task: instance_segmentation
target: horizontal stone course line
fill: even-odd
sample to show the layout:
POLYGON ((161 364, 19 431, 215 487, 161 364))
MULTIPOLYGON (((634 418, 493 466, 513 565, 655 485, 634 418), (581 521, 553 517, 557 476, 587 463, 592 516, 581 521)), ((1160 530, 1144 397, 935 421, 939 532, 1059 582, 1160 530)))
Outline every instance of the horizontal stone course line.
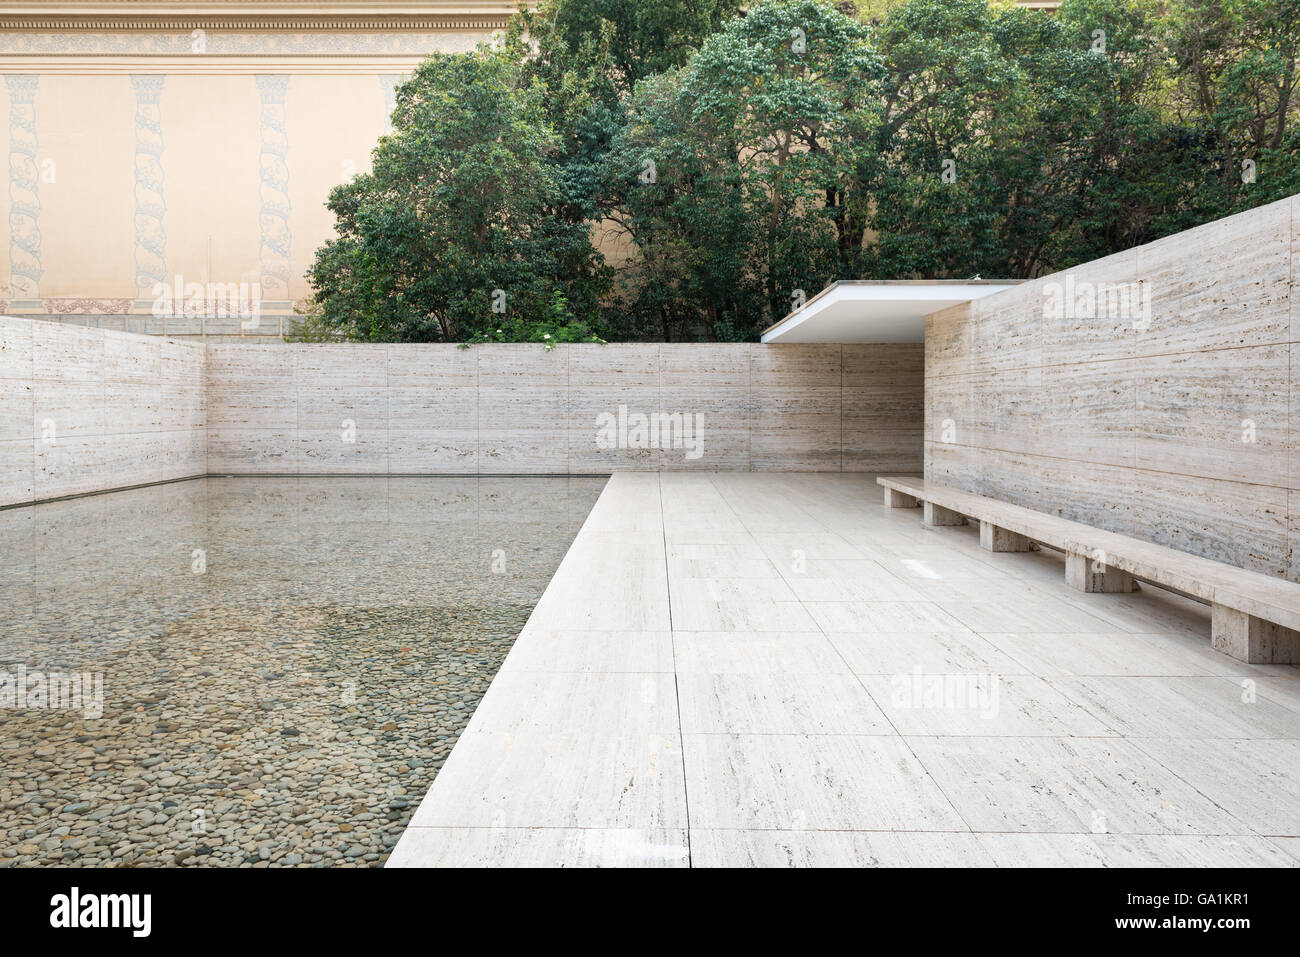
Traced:
MULTIPOLYGON (((1054 462, 1084 466, 1092 466, 1097 463, 1084 459, 1057 456, 1036 452, 992 446, 982 446, 968 445, 958 441, 948 443, 927 439, 925 441, 941 448, 959 448, 974 452, 991 452, 1028 458, 1036 458, 1054 462)), ((1300 491, 1292 486, 1228 479, 1191 472, 1173 472, 1141 466, 1123 466, 1113 466, 1114 467, 1141 474, 1163 475, 1195 478, 1209 481, 1284 491, 1300 491)))
POLYGON ((90 491, 81 492, 34 501, 28 500, 0 504, 0 510, 18 509, 51 502, 63 501, 107 494, 141 488, 146 488, 212 477, 225 477, 224 475, 214 476, 204 473, 195 474, 156 480, 133 485, 124 485, 90 491))
POLYGON ((608 478, 613 472, 574 473, 570 472, 498 472, 476 473, 454 472, 350 472, 228 471, 207 472, 196 477, 285 478, 379 478, 457 478, 462 479, 471 477, 497 479, 520 478, 608 478))
MULTIPOLYGON (((1266 343, 1249 343, 1237 345, 1222 345, 1207 349, 1193 349, 1155 352, 1131 355, 1092 358, 1085 361, 1061 362, 1042 362, 1018 366, 999 367, 994 373, 1001 374, 1045 368, 1074 368, 1082 366, 1123 363, 1131 363, 1136 360, 1212 354, 1222 352, 1228 353, 1246 350, 1300 345, 1300 339, 1266 343)), ((987 378, 990 373, 975 371, 960 371, 947 373, 926 373, 925 379, 963 379, 978 380, 987 378)))

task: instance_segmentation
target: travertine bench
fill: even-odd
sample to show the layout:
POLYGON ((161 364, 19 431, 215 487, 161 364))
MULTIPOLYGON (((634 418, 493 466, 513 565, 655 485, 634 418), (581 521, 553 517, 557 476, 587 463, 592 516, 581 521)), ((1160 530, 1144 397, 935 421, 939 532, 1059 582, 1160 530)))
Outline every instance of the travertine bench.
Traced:
POLYGON ((924 507, 923 523, 933 526, 965 524, 968 518, 979 522, 981 546, 992 551, 1025 551, 1038 542, 1066 553, 1066 584, 1086 592, 1123 592, 1137 590, 1137 578, 1191 595, 1212 604, 1212 647, 1240 660, 1252 663, 1300 663, 1300 585, 1123 535, 913 477, 879 477, 887 505, 894 507, 924 507))

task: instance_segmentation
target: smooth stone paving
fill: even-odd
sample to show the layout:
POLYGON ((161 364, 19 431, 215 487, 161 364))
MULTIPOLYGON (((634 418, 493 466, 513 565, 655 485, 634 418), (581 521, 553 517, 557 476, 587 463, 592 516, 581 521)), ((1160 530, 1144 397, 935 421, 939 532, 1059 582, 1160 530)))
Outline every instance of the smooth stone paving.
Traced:
POLYGON ((885 507, 872 475, 766 473, 617 473, 612 477, 480 705, 394 850, 388 866, 440 865, 549 866, 1296 866, 1300 857, 1300 667, 1241 663, 1211 649, 1209 607, 1153 587, 1131 594, 1084 594, 1065 586, 1061 554, 984 552, 976 527, 923 528, 914 512, 885 507))
POLYGON ((1139 590, 1134 576, 1212 604, 1212 645, 1237 659, 1254 663, 1300 664, 1300 585, 1281 578, 1244 569, 1141 539, 1116 533, 913 476, 882 476, 876 481, 885 488, 884 501, 890 507, 914 507, 918 501, 924 502, 924 524, 952 526, 978 522, 982 547, 993 552, 1030 551, 1035 541, 1067 553, 1065 577, 1069 586, 1084 592, 1126 593, 1139 590))

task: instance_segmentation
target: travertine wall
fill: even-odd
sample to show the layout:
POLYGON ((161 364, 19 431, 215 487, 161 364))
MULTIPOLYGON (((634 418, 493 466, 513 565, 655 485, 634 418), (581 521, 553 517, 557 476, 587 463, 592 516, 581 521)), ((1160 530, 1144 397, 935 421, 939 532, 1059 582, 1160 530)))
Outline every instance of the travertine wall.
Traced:
POLYGON ((810 346, 613 344, 560 346, 550 351, 536 345, 455 346, 396 344, 196 343, 0 316, 0 506, 205 474, 596 474, 622 469, 917 471, 921 465, 922 349, 919 345, 810 346), (667 432, 669 438, 698 440, 696 457, 686 442, 651 448, 631 430, 621 436, 601 435, 599 416, 618 418, 622 407, 628 416, 685 415, 701 432, 667 432))
POLYGON ((1258 571, 1300 580, 1300 469, 1291 414, 1300 397, 1291 373, 1293 356, 1300 359, 1300 295, 1296 292, 1300 229, 1300 197, 1293 197, 928 317, 925 362, 925 473, 928 478, 1258 571), (1063 288, 1070 276, 1076 293, 1101 283, 1140 284, 1150 312, 1114 318, 1082 304, 1072 318, 1055 316, 1046 294, 1063 288))
POLYGON ((916 345, 609 344, 560 346, 549 352, 537 345, 481 345, 466 349, 441 345, 211 343, 208 347, 208 466, 211 473, 601 473, 616 469, 917 471, 921 466, 922 346, 916 345), (601 447, 598 416, 617 416, 621 405, 631 414, 702 414, 701 455, 692 459, 680 448, 601 447))
POLYGON ((204 348, 202 344, 4 316, 0 316, 0 506, 205 474, 204 348))

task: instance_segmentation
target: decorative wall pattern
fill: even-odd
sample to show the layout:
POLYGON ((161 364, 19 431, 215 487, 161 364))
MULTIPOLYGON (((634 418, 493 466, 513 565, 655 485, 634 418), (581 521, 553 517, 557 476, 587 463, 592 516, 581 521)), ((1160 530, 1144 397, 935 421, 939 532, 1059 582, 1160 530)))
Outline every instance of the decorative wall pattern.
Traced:
POLYGON ((38 150, 35 102, 39 79, 36 75, 9 74, 4 77, 10 102, 9 119, 9 234, 10 293, 13 299, 36 299, 40 297, 41 261, 41 247, 38 150))
POLYGON ((259 213, 261 276, 261 294, 264 299, 289 299, 290 261, 291 243, 288 153, 288 143, 285 100, 290 78, 286 75, 257 75, 256 82, 261 102, 260 125, 259 186, 260 207, 259 213))
POLYGON ((396 105, 396 93, 397 89, 405 79, 405 75, 399 74, 384 74, 377 77, 384 100, 385 120, 383 134, 388 135, 393 132, 392 115, 396 105))
POLYGON ((152 298, 155 284, 167 282, 166 250, 163 143, 160 103, 165 77, 161 75, 133 75, 131 79, 135 100, 134 217, 135 251, 134 255, 137 295, 141 298, 152 298))
POLYGON ((52 316, 67 315, 113 315, 129 313, 133 301, 128 299, 61 298, 57 299, 47 298, 43 301, 46 312, 52 316))
MULTIPOLYGON (((486 24, 480 28, 465 27, 469 32, 459 36, 442 32, 251 32, 230 32, 210 28, 204 37, 205 55, 397 55, 421 57, 435 49, 449 49, 449 40, 459 49, 471 50, 494 26, 486 24)), ((44 33, 0 31, 0 46, 7 55, 164 55, 187 56, 195 53, 192 32, 186 29, 166 31, 137 31, 82 33, 44 33)))

